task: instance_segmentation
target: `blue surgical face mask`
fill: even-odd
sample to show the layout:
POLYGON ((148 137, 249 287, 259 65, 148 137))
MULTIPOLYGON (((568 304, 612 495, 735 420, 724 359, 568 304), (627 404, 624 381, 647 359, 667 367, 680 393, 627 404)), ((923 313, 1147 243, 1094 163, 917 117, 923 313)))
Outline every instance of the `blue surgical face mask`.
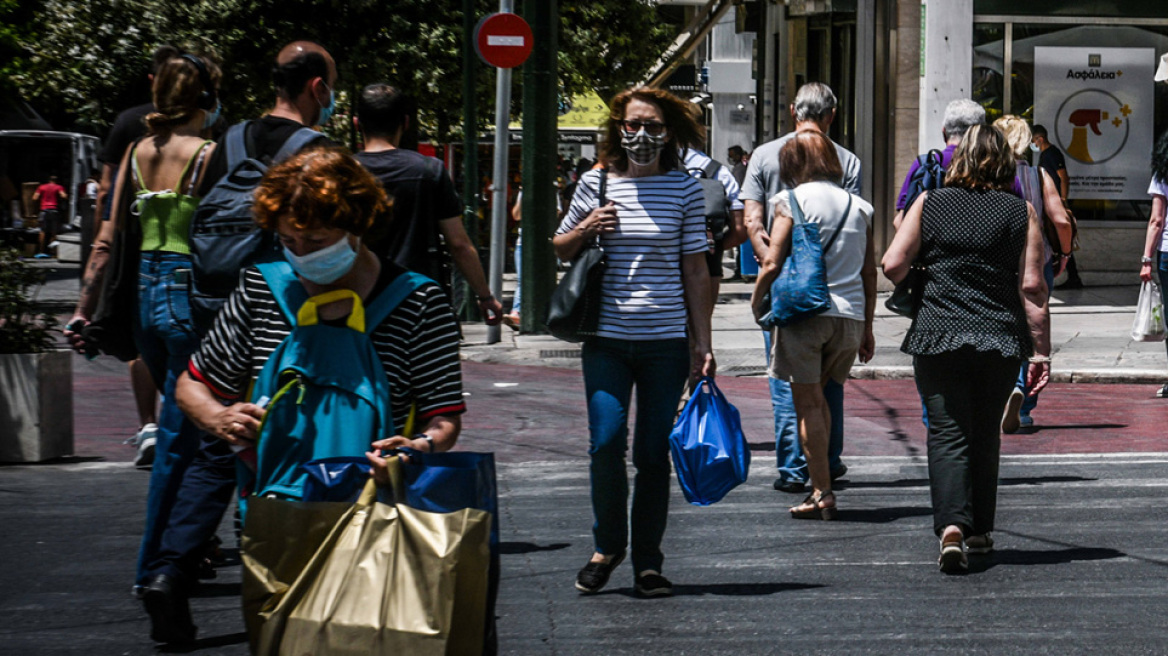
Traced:
POLYGON ((1030 146, 1030 150, 1034 152, 1039 152, 1040 148, 1039 147, 1036 143, 1031 143, 1030 146))
POLYGON ((296 255, 286 248, 284 250, 285 257, 296 273, 305 279, 314 283, 324 285, 330 284, 348 273, 353 267, 357 257, 357 251, 351 246, 347 234, 332 245, 302 256, 296 255))
POLYGON ((213 111, 205 113, 205 118, 203 124, 203 129, 208 129, 214 125, 218 120, 221 114, 222 108, 222 103, 217 101, 216 100, 216 105, 213 111))
POLYGON ((318 126, 323 126, 327 124, 335 109, 335 91, 330 88, 330 100, 328 105, 321 108, 317 123, 318 126))

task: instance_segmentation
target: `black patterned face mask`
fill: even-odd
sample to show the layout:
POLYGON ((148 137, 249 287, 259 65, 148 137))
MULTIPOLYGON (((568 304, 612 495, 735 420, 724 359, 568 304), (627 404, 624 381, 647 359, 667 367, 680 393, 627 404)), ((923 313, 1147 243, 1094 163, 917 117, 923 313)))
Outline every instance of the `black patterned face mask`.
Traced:
POLYGON ((664 132, 659 135, 649 135, 643 127, 635 134, 622 133, 621 143, 630 161, 639 166, 649 166, 655 162, 664 148, 666 141, 666 136, 664 132))

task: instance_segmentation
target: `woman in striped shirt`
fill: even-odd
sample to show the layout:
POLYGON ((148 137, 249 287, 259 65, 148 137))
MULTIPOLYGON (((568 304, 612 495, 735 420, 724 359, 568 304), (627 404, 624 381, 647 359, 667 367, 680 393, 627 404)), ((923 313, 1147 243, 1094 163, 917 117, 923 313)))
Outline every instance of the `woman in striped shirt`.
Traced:
POLYGON ((703 193, 699 182, 680 169, 679 144, 703 142, 703 132, 681 100, 662 90, 640 88, 621 92, 612 101, 601 157, 605 167, 585 173, 553 241, 557 256, 567 262, 595 239, 605 250, 607 264, 602 283, 602 301, 598 334, 583 344, 583 364, 589 419, 595 554, 579 573, 575 587, 585 594, 598 592, 624 557, 629 540, 628 486, 625 459, 632 388, 637 388, 637 416, 633 440, 633 462, 637 470, 631 520, 631 546, 636 592, 643 597, 671 595, 672 584, 661 575, 663 559, 660 546, 667 520, 670 479, 668 436, 687 376, 714 375, 715 364, 711 349, 709 275, 704 259, 707 248, 703 193), (603 198, 599 192, 602 175, 607 177, 603 198))

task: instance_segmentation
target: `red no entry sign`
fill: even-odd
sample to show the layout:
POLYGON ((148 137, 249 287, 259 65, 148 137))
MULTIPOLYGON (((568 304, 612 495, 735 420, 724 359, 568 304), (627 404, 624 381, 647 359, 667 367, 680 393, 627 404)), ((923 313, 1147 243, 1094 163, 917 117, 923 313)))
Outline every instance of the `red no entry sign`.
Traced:
POLYGON ((475 42, 478 55, 489 65, 501 68, 514 68, 522 65, 531 53, 533 37, 530 27, 519 15, 511 13, 496 13, 483 18, 477 25, 475 42))

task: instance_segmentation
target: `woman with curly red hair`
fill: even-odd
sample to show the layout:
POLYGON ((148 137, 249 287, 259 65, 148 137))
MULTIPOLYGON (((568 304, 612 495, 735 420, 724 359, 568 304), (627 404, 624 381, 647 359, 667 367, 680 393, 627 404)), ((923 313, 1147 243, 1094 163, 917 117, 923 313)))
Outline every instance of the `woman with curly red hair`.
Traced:
MULTIPOLYGON (((305 151, 270 169, 256 191, 254 209, 257 224, 276 233, 286 258, 309 298, 335 290, 353 290, 366 305, 406 270, 375 255, 362 241, 377 217, 387 216, 392 205, 379 184, 352 156, 336 148, 305 151)), ((378 325, 368 329, 390 383, 390 403, 394 427, 406 426, 411 407, 416 407, 415 434, 398 435, 378 444, 381 449, 407 446, 422 451, 446 451, 454 445, 460 430, 460 416, 465 410, 461 392, 458 328, 439 285, 428 282, 414 291, 378 325)), ((254 266, 244 271, 241 280, 179 381, 178 400, 183 411, 203 430, 234 445, 247 446, 254 442, 265 409, 242 400, 251 381, 260 373, 269 356, 292 330, 264 276, 254 266)), ((348 299, 320 306, 320 322, 343 325, 353 305, 348 299)))
MULTIPOLYGON (((292 288, 274 290, 269 278, 275 269, 248 267, 178 382, 177 399, 182 410, 201 430, 236 447, 257 447, 258 465, 251 491, 260 495, 272 490, 282 498, 299 499, 295 478, 304 459, 339 456, 370 457, 376 466, 385 464, 374 452, 406 446, 424 452, 452 449, 459 435, 464 407, 458 346, 459 333, 446 296, 435 281, 407 281, 407 270, 374 254, 364 242, 375 221, 383 228, 393 206, 380 185, 352 156, 338 149, 308 149, 271 168, 255 191, 255 222, 276 234, 290 268, 274 278, 277 285, 292 288), (379 300, 403 297, 381 320, 364 328, 388 383, 388 412, 397 433, 385 439, 347 435, 333 442, 331 436, 288 436, 264 431, 264 443, 256 443, 265 408, 245 396, 295 325, 280 307, 295 293, 295 285, 302 286, 304 299, 340 290, 353 291, 366 309, 379 300), (276 464, 264 459, 279 452, 276 464)), ((351 294, 340 300, 317 299, 319 324, 345 326, 357 307, 351 294)), ((174 626, 190 626, 189 610, 181 597, 171 605, 174 626)), ((192 575, 179 562, 170 573, 188 581, 192 575)))

